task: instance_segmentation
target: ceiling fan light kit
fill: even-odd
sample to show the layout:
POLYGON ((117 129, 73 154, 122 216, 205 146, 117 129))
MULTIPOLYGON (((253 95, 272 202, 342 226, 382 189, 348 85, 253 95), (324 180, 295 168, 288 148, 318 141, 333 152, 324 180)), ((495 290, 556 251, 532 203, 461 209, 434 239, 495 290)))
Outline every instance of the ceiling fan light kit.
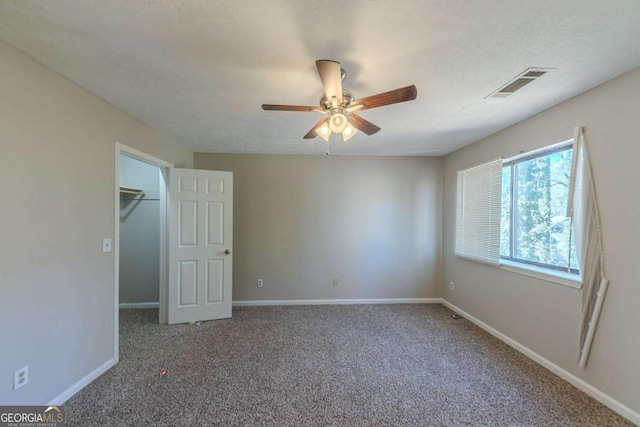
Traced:
POLYGON ((372 135, 380 130, 379 127, 357 115, 354 112, 412 100, 417 97, 417 88, 413 85, 360 99, 355 101, 351 92, 343 89, 342 82, 346 76, 346 71, 340 67, 338 62, 330 60, 317 60, 316 64, 325 92, 320 101, 320 107, 267 104, 262 105, 263 110, 276 111, 312 111, 321 113, 327 116, 323 118, 305 135, 303 139, 311 139, 319 136, 328 142, 332 133, 341 134, 344 141, 348 141, 360 131, 368 135, 372 135))
POLYGON ((348 121, 346 116, 338 117, 334 116, 327 119, 319 126, 314 129, 316 135, 328 142, 331 135, 333 133, 341 134, 344 142, 350 139, 359 131, 348 121))

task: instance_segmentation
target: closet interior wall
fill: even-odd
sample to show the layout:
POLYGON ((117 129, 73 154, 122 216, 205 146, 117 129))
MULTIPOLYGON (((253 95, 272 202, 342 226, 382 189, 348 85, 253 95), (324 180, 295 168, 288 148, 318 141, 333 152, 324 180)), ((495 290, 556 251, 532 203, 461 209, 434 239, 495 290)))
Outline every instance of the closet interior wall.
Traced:
POLYGON ((120 192, 120 239, 119 282, 119 302, 122 307, 144 304, 153 306, 159 302, 159 244, 160 215, 159 202, 160 171, 158 167, 121 154, 120 159, 120 187, 139 190, 144 194, 138 195, 127 192, 120 192))

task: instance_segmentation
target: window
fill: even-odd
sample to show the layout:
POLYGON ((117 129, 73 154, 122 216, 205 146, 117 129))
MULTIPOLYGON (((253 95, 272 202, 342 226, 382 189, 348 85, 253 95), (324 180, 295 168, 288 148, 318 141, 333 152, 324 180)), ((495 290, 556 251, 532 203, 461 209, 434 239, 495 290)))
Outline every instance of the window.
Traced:
POLYGON ((575 245, 572 234, 571 219, 567 216, 567 209, 572 166, 573 148, 569 142, 507 160, 503 163, 500 232, 500 259, 576 274, 579 273, 576 257, 575 245))
POLYGON ((573 159, 573 140, 504 160, 500 159, 458 172, 456 235, 455 254, 460 257, 496 265, 503 264, 508 268, 515 268, 524 274, 561 278, 553 281, 566 284, 580 279, 571 220, 567 215, 573 159))

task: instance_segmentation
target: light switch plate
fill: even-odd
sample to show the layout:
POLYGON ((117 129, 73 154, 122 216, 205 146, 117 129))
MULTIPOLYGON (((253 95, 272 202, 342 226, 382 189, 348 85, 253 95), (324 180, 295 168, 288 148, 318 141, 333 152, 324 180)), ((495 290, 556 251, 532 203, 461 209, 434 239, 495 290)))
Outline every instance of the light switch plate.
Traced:
POLYGON ((110 238, 103 238, 102 243, 102 249, 103 253, 107 253, 112 251, 112 239, 110 238))

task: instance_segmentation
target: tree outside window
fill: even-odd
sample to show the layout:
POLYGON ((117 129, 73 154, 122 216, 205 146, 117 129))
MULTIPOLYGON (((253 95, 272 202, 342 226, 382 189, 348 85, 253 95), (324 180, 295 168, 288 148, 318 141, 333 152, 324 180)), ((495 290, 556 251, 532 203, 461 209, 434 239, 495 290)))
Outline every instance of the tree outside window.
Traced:
POLYGON ((566 216, 568 200, 573 150, 570 145, 552 151, 521 159, 504 165, 502 177, 502 195, 501 218, 500 251, 501 258, 578 274, 578 270, 572 233, 571 220, 566 216))

